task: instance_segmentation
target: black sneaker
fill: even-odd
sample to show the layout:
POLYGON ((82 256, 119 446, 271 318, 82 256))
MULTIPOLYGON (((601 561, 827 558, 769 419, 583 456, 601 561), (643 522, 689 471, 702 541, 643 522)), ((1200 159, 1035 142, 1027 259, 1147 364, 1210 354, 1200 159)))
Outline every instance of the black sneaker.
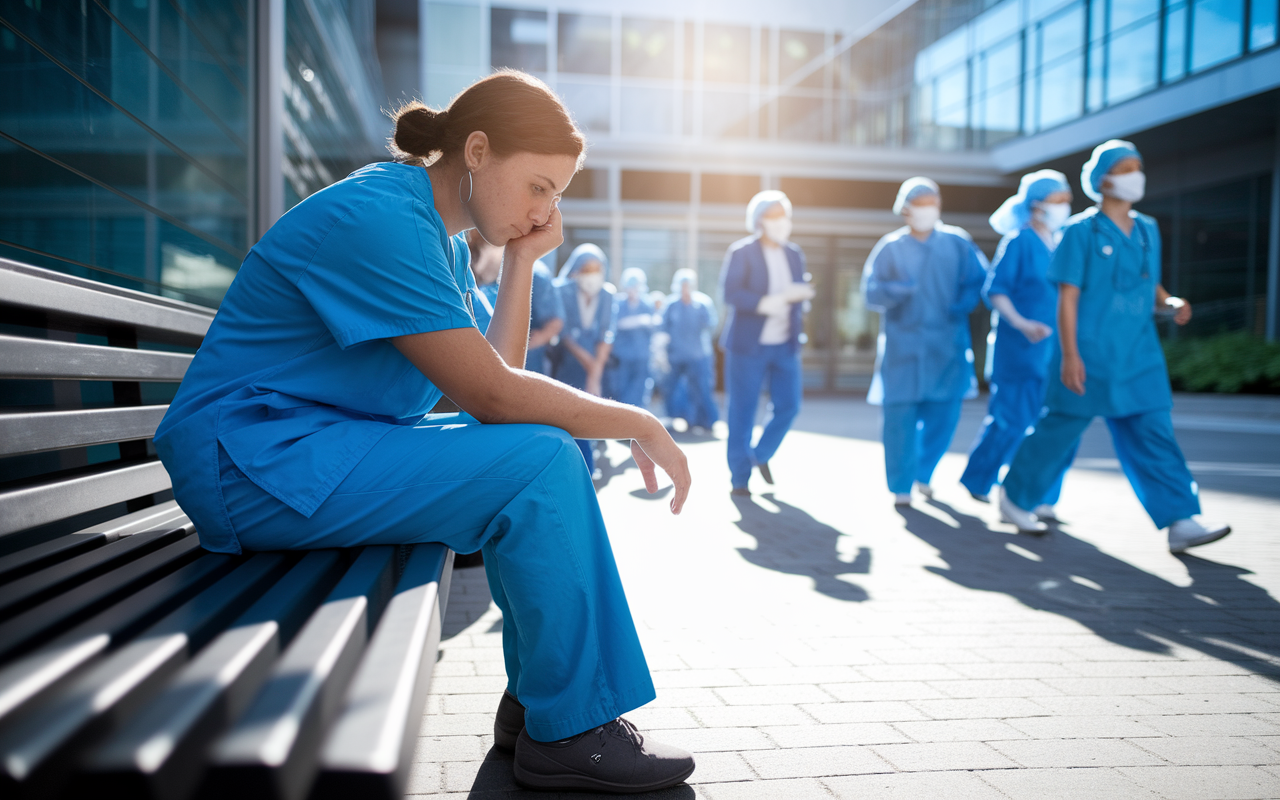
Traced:
POLYGON ((505 689, 496 713, 494 725, 494 745, 500 749, 507 751, 512 751, 516 748, 517 740, 524 729, 525 707, 512 695, 505 689))
POLYGON ((762 462, 756 465, 760 473, 765 482, 770 485, 774 485, 774 480, 767 462, 762 462))
POLYGON ((619 718, 595 729, 563 741, 546 743, 531 739, 526 730, 519 735, 513 767, 515 781, 524 788, 553 791, 590 791, 626 794, 653 791, 680 784, 691 775, 695 767, 693 756, 684 750, 648 740, 627 720, 619 718))

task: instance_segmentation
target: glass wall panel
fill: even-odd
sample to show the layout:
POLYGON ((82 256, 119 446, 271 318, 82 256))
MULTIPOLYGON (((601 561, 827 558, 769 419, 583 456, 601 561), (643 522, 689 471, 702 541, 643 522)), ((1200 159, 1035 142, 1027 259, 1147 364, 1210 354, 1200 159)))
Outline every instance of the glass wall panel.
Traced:
POLYGON ((490 59, 493 67, 509 67, 533 73, 544 73, 548 67, 547 53, 549 28, 547 13, 542 11, 493 7, 490 12, 490 59))
POLYGON ((705 81, 747 84, 751 82, 750 69, 750 29, 746 27, 708 24, 704 26, 703 78, 705 81))
MULTIPOLYGON (((688 262, 688 234, 683 230, 627 228, 623 232, 622 265, 624 269, 634 267, 644 270, 648 279, 648 285, 653 289, 668 290, 675 270, 685 267, 688 262)), ((700 286, 701 290, 710 294, 715 293, 712 283, 708 292, 708 286, 700 286)))
POLYGON ((607 16, 566 13, 559 13, 557 24, 557 62, 559 71, 577 73, 607 75, 611 73, 612 33, 611 19, 607 16))
POLYGON ((702 136, 713 138, 718 137, 743 138, 749 136, 749 94, 744 91, 718 91, 706 90, 703 94, 703 117, 702 136))
POLYGON ((972 23, 974 35, 974 47, 979 50, 985 49, 1018 31, 1020 24, 1020 4, 1015 0, 1006 0, 983 14, 972 23))
POLYGON ((608 84, 578 82, 561 79, 558 83, 557 90, 571 111, 577 122, 588 132, 606 134, 610 133, 611 103, 611 91, 608 84))
POLYGON ((1040 77, 1038 128, 1045 129, 1079 117, 1083 111, 1083 57, 1077 54, 1043 70, 1040 77))
POLYGON ((1159 0, 1110 0, 1109 31, 1114 34, 1132 24, 1149 19, 1158 15, 1160 6, 1159 0))
POLYGON ((1114 104, 1155 88, 1157 83, 1159 26, 1155 20, 1121 34, 1113 35, 1109 42, 1109 56, 1106 95, 1108 104, 1114 104))
POLYGON ((483 62, 481 23, 481 12, 478 7, 432 2, 426 4, 426 20, 425 55, 427 78, 423 89, 425 102, 432 107, 445 108, 453 97, 485 72, 486 66, 483 62))
POLYGON ((1101 109, 1104 103, 1103 80, 1105 73, 1105 51, 1102 42, 1091 44, 1088 56, 1087 95, 1086 102, 1087 110, 1091 112, 1101 109))
POLYGON ((1165 51, 1163 69, 1163 79, 1167 82, 1179 79, 1186 74, 1186 35, 1187 11, 1184 3, 1170 4, 1166 15, 1165 32, 1165 51))
POLYGON ((675 30, 673 21, 625 18, 622 21, 622 75, 629 77, 670 78, 674 77, 675 51, 675 30))
MULTIPOLYGON (((785 82, 825 51, 825 36, 820 32, 810 32, 783 30, 779 32, 779 81, 785 82)), ((815 88, 822 88, 824 84, 824 71, 820 69, 802 79, 798 85, 815 88)))
POLYGON ((675 103, 679 95, 673 89, 623 85, 621 92, 621 133, 627 135, 667 137, 675 134, 675 103))
POLYGON ((1250 15, 1250 50, 1256 50, 1270 46, 1277 41, 1277 0, 1251 0, 1250 15))
POLYGON ((936 97, 936 118, 939 125, 960 128, 966 127, 968 123, 967 105, 968 93, 968 65, 961 64, 938 78, 935 85, 936 97))
MULTIPOLYGON (((794 141, 823 141, 827 138, 824 120, 824 100, 818 97, 789 94, 780 98, 778 128, 779 138, 794 141)), ((878 112, 875 117, 882 116, 882 112, 878 112)))
POLYGON ((1048 65, 1063 57, 1080 52, 1084 38, 1084 7, 1082 3, 1077 3, 1058 15, 1042 23, 1040 27, 1040 65, 1048 65))
POLYGON ((1192 7, 1191 71, 1199 71, 1239 56, 1241 52, 1243 41, 1243 0, 1198 0, 1192 7))

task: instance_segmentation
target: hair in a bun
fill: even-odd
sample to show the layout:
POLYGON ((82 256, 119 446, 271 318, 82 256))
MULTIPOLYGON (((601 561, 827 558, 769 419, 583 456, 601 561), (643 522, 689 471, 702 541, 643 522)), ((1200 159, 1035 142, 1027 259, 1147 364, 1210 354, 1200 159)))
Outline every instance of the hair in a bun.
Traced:
POLYGON ((457 95, 446 110, 434 110, 417 101, 405 104, 394 113, 395 129, 389 149, 398 160, 429 163, 440 158, 447 158, 460 151, 472 132, 484 131, 495 153, 504 156, 517 152, 570 155, 581 161, 585 151, 585 139, 562 102, 546 84, 531 75, 514 70, 504 69, 477 81, 457 95))

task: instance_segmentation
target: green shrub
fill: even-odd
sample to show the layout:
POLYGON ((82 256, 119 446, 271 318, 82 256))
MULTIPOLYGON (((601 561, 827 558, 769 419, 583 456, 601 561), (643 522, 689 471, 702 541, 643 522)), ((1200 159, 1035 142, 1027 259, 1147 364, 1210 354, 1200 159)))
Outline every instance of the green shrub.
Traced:
POLYGON ((1280 394, 1280 343, 1268 342, 1244 332, 1222 333, 1206 338, 1188 338, 1164 341, 1164 346, 1171 382, 1175 389, 1188 391, 1233 393, 1240 392, 1280 394))

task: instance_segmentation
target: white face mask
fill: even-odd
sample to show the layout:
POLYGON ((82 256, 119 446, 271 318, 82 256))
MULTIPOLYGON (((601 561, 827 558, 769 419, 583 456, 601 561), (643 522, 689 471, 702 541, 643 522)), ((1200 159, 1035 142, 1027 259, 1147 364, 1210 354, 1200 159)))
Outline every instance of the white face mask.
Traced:
POLYGON ((1110 187, 1104 187, 1103 193, 1116 199, 1132 203, 1139 202, 1145 195, 1145 172, 1138 171, 1117 175, 1108 175, 1106 179, 1110 183, 1110 187))
POLYGON ((1037 208, 1037 219, 1050 231, 1059 231, 1071 215, 1071 207, 1069 203, 1040 203, 1037 208))
POLYGON ((773 242, 780 245, 788 243, 792 230, 792 222, 790 218, 784 217, 766 218, 761 221, 764 233, 773 242))
POLYGON ((589 297, 594 297, 600 293, 604 283, 604 275, 600 272, 579 274, 575 279, 581 291, 589 297))
POLYGON ((920 232, 933 230, 940 217, 940 208, 934 204, 927 206, 909 206, 906 215, 906 221, 913 231, 920 232))

